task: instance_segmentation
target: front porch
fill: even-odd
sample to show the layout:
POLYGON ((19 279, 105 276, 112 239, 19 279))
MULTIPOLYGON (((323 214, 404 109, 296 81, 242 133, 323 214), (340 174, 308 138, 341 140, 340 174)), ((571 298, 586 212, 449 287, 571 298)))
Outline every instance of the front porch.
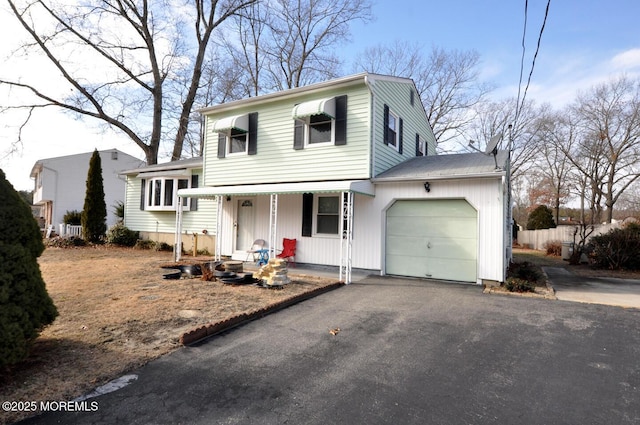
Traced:
MULTIPOLYGON (((355 193, 373 196, 373 187, 369 181, 336 181, 214 187, 179 190, 178 201, 181 205, 186 198, 203 198, 216 199, 216 237, 215 258, 219 259, 224 256, 243 261, 247 260, 247 253, 256 239, 265 239, 269 257, 274 257, 281 251, 283 238, 297 239, 296 262, 337 267, 339 281, 352 283, 353 227, 355 193)), ((182 215, 179 207, 176 216, 176 246, 180 246, 182 235, 182 215)), ((181 253, 176 249, 176 261, 181 253)))

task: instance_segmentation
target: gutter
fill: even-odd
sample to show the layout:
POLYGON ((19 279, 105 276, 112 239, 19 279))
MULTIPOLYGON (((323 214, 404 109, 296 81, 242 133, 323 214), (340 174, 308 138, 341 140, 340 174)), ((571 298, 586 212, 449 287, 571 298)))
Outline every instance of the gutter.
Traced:
POLYGON ((463 174, 441 175, 410 176, 400 177, 394 177, 372 178, 371 180, 373 184, 383 183, 406 182, 421 182, 425 180, 449 180, 472 179, 485 179, 504 178, 506 174, 505 170, 500 170, 500 172, 496 172, 492 174, 485 173, 463 174))

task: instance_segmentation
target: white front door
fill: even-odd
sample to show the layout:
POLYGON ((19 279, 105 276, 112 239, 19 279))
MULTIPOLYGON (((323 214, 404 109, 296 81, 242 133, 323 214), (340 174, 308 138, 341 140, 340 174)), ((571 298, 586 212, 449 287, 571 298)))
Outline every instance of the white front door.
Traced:
POLYGON ((250 249, 255 237, 254 233, 255 219, 255 198, 237 198, 236 213, 236 236, 235 251, 245 251, 250 249))

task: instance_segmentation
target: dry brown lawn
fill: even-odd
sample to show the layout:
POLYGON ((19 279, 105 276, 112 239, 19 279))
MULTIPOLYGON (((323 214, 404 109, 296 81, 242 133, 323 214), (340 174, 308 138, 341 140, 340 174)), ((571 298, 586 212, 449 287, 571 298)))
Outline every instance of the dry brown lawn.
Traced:
MULTIPOLYGON (((295 296, 335 283, 335 280, 295 275, 290 271, 293 282, 281 289, 266 289, 251 285, 232 286, 216 281, 204 281, 199 278, 174 280, 163 279, 163 275, 172 271, 160 267, 171 263, 171 253, 106 247, 87 247, 69 249, 47 248, 39 260, 41 271, 49 293, 58 309, 59 316, 52 325, 46 328, 35 342, 30 356, 26 361, 7 371, 0 371, 0 401, 54 401, 71 400, 151 360, 181 347, 179 339, 182 334, 200 326, 264 308, 295 296)), ((29 415, 7 414, 3 411, 0 415, 0 423, 10 423, 29 415)))

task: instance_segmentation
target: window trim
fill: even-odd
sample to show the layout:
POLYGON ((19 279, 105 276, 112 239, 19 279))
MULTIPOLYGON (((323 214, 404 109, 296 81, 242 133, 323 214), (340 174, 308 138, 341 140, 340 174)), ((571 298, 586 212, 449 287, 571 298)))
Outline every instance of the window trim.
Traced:
MULTIPOLYGON (((155 177, 143 179, 142 187, 145 188, 144 193, 144 211, 176 211, 178 202, 177 191, 186 188, 190 188, 192 180, 191 177, 155 177), (167 181, 172 181, 172 190, 171 205, 165 205, 167 181), (159 198, 161 205, 151 205, 152 200, 156 197, 157 183, 160 182, 160 189, 159 198), (186 187, 180 185, 180 181, 186 181, 186 187)), ((186 198, 182 208, 184 212, 190 210, 191 204, 191 198, 186 198)))
POLYGON ((304 125, 303 136, 303 144, 304 148, 313 148, 325 146, 335 145, 336 123, 336 119, 335 118, 325 114, 316 114, 303 118, 296 118, 304 125), (311 117, 318 116, 322 115, 329 118, 321 123, 327 124, 325 123, 330 122, 331 128, 331 135, 329 140, 324 142, 319 142, 311 143, 311 130, 313 126, 320 123, 311 124, 311 117))
POLYGON ((428 156, 428 145, 427 140, 421 137, 419 133, 416 133, 416 156, 428 156))
MULTIPOLYGON (((312 237, 339 238, 340 234, 340 230, 341 210, 340 206, 341 202, 341 198, 340 194, 322 193, 324 194, 314 194, 313 199, 313 218, 312 237), (318 210, 320 201, 319 202, 320 198, 337 198, 338 204, 338 209, 335 215, 338 219, 338 226, 335 233, 324 233, 318 232, 319 219, 318 219, 320 215, 318 210)), ((323 215, 334 216, 334 214, 321 214, 323 215)))
POLYGON ((398 145, 399 147, 399 121, 400 119, 398 115, 389 108, 389 118, 385 130, 389 135, 389 131, 392 130, 394 131, 394 136, 392 141, 387 135, 387 144, 392 147, 397 151, 399 150, 398 145), (391 121, 392 117, 394 122, 394 129, 391 129, 391 121))
POLYGON ((238 129, 233 129, 233 128, 224 133, 226 138, 225 142, 226 148, 226 156, 239 156, 248 155, 249 147, 249 131, 238 129), (232 134, 234 130, 240 134, 244 135, 245 138, 244 143, 244 150, 236 152, 231 152, 232 140, 232 134))

